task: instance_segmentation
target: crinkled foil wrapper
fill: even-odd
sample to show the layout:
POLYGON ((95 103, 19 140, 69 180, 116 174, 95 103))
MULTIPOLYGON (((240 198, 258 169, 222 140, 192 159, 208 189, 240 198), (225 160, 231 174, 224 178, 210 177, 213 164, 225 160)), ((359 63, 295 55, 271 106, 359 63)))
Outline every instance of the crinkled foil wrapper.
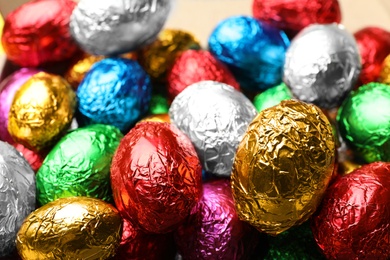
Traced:
POLYGON ((71 66, 66 73, 64 77, 71 85, 73 89, 77 89, 82 80, 84 79, 85 75, 91 68, 95 63, 104 59, 104 56, 87 55, 81 59, 71 66))
POLYGON ((193 145, 186 135, 169 123, 151 122, 144 122, 136 125, 122 140, 114 156, 111 169, 111 182, 115 203, 122 216, 130 220, 136 227, 151 233, 166 233, 174 230, 190 213, 191 209, 195 206, 201 195, 201 165, 193 145))
POLYGON ((159 34, 157 39, 151 44, 142 49, 139 53, 139 61, 141 65, 150 76, 154 80, 158 82, 167 82, 167 72, 171 67, 177 55, 181 52, 190 49, 201 49, 200 43, 191 33, 181 30, 165 29, 159 34))
POLYGON ((382 64, 379 80, 379 82, 389 85, 390 85, 390 53, 384 60, 382 64))
POLYGON ((390 185, 390 163, 377 162, 371 164, 365 165, 349 174, 342 177, 335 181, 328 189, 318 212, 313 216, 312 223, 312 230, 318 245, 328 259, 390 259, 390 242, 388 238, 390 231, 390 211, 388 207, 390 200, 390 191, 388 188, 390 185))
POLYGON ((169 112, 169 109, 170 105, 166 96, 166 95, 156 93, 152 95, 149 105, 149 109, 148 113, 153 115, 154 114, 165 114, 169 112))
POLYGON ((330 123, 324 114, 316 106, 293 100, 283 101, 278 105, 262 111, 252 122, 238 147, 233 167, 231 184, 238 214, 241 219, 248 222, 259 230, 272 235, 276 235, 295 225, 303 223, 315 212, 332 177, 335 165, 335 142, 330 123))
POLYGON ((148 110, 152 92, 152 87, 150 78, 137 61, 121 58, 107 58, 95 64, 87 74, 77 89, 77 95, 79 104, 77 118, 78 123, 82 126, 93 124, 106 124, 116 126, 124 133, 128 131, 148 110))
POLYGON ((359 157, 367 162, 382 161, 390 161, 390 148, 389 144, 390 140, 390 89, 388 85, 377 83, 370 83, 361 87, 350 95, 347 98, 339 109, 337 116, 338 128, 341 136, 347 144, 359 157))
POLYGON ((243 94, 232 87, 223 83, 212 81, 203 81, 194 84, 188 87, 175 98, 171 105, 169 112, 171 122, 187 135, 190 138, 196 149, 204 170, 219 176, 230 177, 234 158, 237 147, 250 123, 257 114, 256 110, 252 103, 243 94))
POLYGON ((325 25, 316 25, 308 26, 294 38, 286 54, 286 60, 284 66, 284 81, 290 88, 295 97, 305 102, 312 103, 322 108, 330 109, 338 106, 352 89, 357 81, 361 70, 361 65, 360 56, 357 44, 352 35, 346 31, 342 25, 333 24, 325 25))
POLYGON ((173 0, 113 0, 109 1, 99 0, 81 0, 76 7, 73 12, 70 19, 70 31, 73 37, 85 51, 89 52, 96 55, 108 55, 119 54, 135 50, 153 42, 163 26, 170 12, 173 0))
POLYGON ((147 121, 162 122, 170 123, 170 119, 169 114, 165 113, 166 114, 158 114, 150 115, 146 117, 139 121, 141 122, 139 123, 147 121))
POLYGON ((43 164, 40 168, 37 174, 37 200, 42 205, 62 197, 81 196, 93 197, 108 201, 112 201, 112 192, 110 186, 110 169, 112 158, 123 136, 119 130, 113 126, 103 125, 91 125, 86 127, 77 129, 72 131, 63 137, 53 148, 47 156, 43 164))
POLYGON ((108 259, 114 255, 121 239, 122 224, 122 220, 115 207, 98 199, 83 197, 72 197, 70 198, 62 198, 57 200, 37 209, 26 218, 21 227, 17 235, 17 249, 19 254, 24 260, 53 259, 108 259))
POLYGON ((260 242, 259 232, 248 224, 239 220, 235 208, 229 180, 219 180, 203 184, 203 194, 200 200, 192 210, 191 214, 181 226, 179 226, 175 233, 175 239, 180 253, 184 259, 238 259, 250 259, 253 254, 256 247, 260 242))
POLYGON ((16 235, 23 221, 35 208, 36 193, 35 182, 35 174, 27 162, 15 148, 4 142, 0 141, 0 224, 0 257, 4 257, 12 253, 15 248, 15 243, 16 235))
POLYGON ((209 51, 201 50, 187 50, 178 55, 173 64, 168 74, 168 84, 167 89, 171 101, 186 88, 190 85, 201 81, 208 80, 220 82, 227 84, 240 91, 240 86, 233 75, 225 65, 214 57, 209 51))
POLYGON ((278 85, 268 89, 265 91, 255 96, 253 100, 253 103, 257 111, 259 112, 267 108, 277 105, 282 101, 285 100, 289 100, 293 98, 293 96, 290 90, 285 83, 282 83, 278 85))
POLYGON ((23 156, 27 161, 35 173, 37 172, 42 165, 45 158, 47 154, 46 151, 42 152, 37 152, 29 149, 25 147, 21 144, 16 143, 12 145, 23 155, 23 156))
POLYGON ((9 116, 8 131, 15 141, 22 144, 27 148, 38 151, 45 149, 54 144, 60 138, 64 135, 71 124, 76 107, 76 95, 68 83, 62 77, 43 72, 39 72, 30 78, 16 93, 10 109, 9 116))
POLYGON ((69 33, 69 24, 70 16, 76 4, 72 1, 66 0, 37 0, 35 1, 27 1, 8 15, 6 19, 2 37, 2 43, 8 59, 22 67, 35 67, 52 62, 60 62, 72 57, 79 49, 69 33))

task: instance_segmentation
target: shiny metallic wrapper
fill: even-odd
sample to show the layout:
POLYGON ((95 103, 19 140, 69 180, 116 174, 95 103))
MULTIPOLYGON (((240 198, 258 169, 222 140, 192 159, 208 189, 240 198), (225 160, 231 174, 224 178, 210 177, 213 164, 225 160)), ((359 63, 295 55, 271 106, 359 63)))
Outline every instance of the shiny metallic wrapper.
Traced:
POLYGON ((156 114, 150 115, 146 117, 139 121, 141 122, 139 123, 147 121, 162 122, 170 123, 170 119, 169 114, 165 113, 163 114, 156 114))
POLYGON ((278 85, 268 89, 265 91, 259 94, 254 97, 253 103, 257 111, 259 112, 267 108, 277 105, 282 101, 285 100, 289 100, 293 98, 293 96, 290 90, 285 83, 282 83, 278 85))
POLYGON ((379 80, 379 82, 389 85, 390 85, 390 53, 385 59, 382 64, 379 80))
POLYGON ((234 158, 237 147, 243 136, 249 124, 257 114, 256 110, 252 103, 243 94, 232 87, 223 83, 212 81, 201 81, 188 87, 175 98, 170 107, 169 113, 172 123, 185 133, 190 138, 196 149, 205 171, 210 172, 218 176, 230 177, 234 158))
POLYGON ((109 1, 103 0, 80 0, 73 12, 70 19, 70 31, 73 37, 85 51, 89 52, 96 55, 108 55, 119 54, 138 49, 144 45, 152 43, 162 28, 170 12, 173 0, 113 0, 109 1))
POLYGON ((330 122, 317 106, 294 100, 282 101, 279 105, 264 110, 253 120, 238 147, 233 167, 231 184, 238 214, 241 219, 248 222, 261 231, 272 235, 276 235, 294 226, 303 223, 315 212, 332 177, 335 165, 335 142, 330 122))
POLYGON ((188 260, 207 259, 226 259, 237 260, 246 259, 250 260, 257 245, 261 243, 266 244, 266 241, 260 241, 260 235, 257 230, 239 219, 235 208, 230 184, 228 180, 218 180, 203 184, 203 194, 200 200, 192 210, 191 214, 185 221, 175 232, 175 238, 178 249, 183 258, 188 260))
POLYGON ((23 156, 27 161, 31 167, 34 172, 36 173, 42 165, 45 158, 47 154, 46 151, 42 152, 39 152, 31 150, 25 147, 21 144, 17 143, 13 144, 13 145, 23 156))
POLYGON ((115 203, 122 216, 132 222, 135 227, 149 233, 167 233, 174 230, 190 213, 191 209, 195 206, 201 195, 201 166, 194 147, 188 137, 171 124, 156 122, 144 122, 136 125, 122 140, 114 156, 111 169, 111 184, 115 203))
POLYGON ((113 155, 116 150, 123 135, 116 127, 105 125, 91 125, 86 127, 77 129, 72 131, 63 137, 53 148, 47 156, 43 164, 40 168, 37 174, 37 199, 42 206, 48 203, 62 197, 80 196, 93 197, 108 201, 112 201, 112 193, 110 187, 110 168, 113 155))
POLYGON ((57 200, 37 209, 28 216, 23 223, 18 233, 16 242, 18 252, 23 260, 56 259, 108 259, 114 255, 120 242, 122 226, 122 220, 115 207, 98 199, 83 197, 72 197, 70 198, 62 198, 57 200))
POLYGON ((4 257, 12 253, 15 248, 15 241, 16 235, 23 221, 35 208, 36 193, 35 182, 35 174, 27 162, 15 148, 4 142, 0 141, 0 221, 0 257, 4 257))
POLYGON ((284 67, 284 81, 290 88, 295 97, 305 102, 312 103, 322 108, 328 109, 333 108, 338 106, 352 89, 357 81, 361 70, 360 54, 355 40, 351 34, 346 31, 342 25, 332 24, 326 25, 310 25, 298 34, 293 40, 286 54, 286 59, 284 67))
POLYGON ((390 259, 390 241, 387 239, 390 232, 390 211, 388 207, 390 200, 390 163, 377 162, 365 165, 349 174, 342 177, 337 180, 331 185, 327 191, 320 208, 312 218, 312 230, 317 243, 327 259, 390 259))
POLYGON ((390 161, 390 148, 389 144, 390 140, 390 86, 379 83, 370 83, 361 87, 349 95, 338 110, 337 119, 340 135, 350 148, 362 159, 369 163, 376 161, 390 161))
POLYGON ((10 109, 9 116, 8 130, 13 139, 17 142, 22 144, 28 148, 34 150, 39 151, 49 147, 65 134, 72 121, 76 107, 76 96, 69 84, 62 77, 43 72, 39 72, 30 78, 16 93, 10 109))
POLYGON ((79 85, 82 81, 87 73, 95 63, 104 59, 104 56, 103 56, 86 55, 86 56, 79 60, 69 68, 64 77, 71 85, 73 89, 77 89, 79 85))

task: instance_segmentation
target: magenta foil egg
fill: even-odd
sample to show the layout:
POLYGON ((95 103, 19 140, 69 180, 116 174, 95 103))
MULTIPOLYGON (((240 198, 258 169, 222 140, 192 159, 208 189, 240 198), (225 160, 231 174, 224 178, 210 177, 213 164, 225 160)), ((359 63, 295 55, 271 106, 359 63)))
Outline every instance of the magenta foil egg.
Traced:
POLYGON ((13 99, 16 92, 29 78, 39 72, 39 70, 27 68, 23 68, 8 76, 0 85, 0 140, 13 144, 14 142, 7 129, 8 127, 8 116, 13 99))

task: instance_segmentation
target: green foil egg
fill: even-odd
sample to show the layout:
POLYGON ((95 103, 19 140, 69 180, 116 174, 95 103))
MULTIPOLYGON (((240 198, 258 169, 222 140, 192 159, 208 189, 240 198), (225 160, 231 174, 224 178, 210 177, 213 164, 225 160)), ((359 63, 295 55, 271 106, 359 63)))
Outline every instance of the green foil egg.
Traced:
POLYGON ((277 105, 282 101, 285 100, 289 100, 293 98, 293 96, 291 92, 285 83, 282 83, 278 85, 268 89, 265 91, 259 94, 254 97, 253 103, 257 111, 259 112, 267 108, 277 105))
POLYGON ((70 132, 60 140, 47 156, 38 172, 36 177, 38 202, 43 205, 62 197, 83 196, 98 198, 107 201, 111 201, 112 197, 112 193, 110 187, 110 169, 112 158, 123 136, 118 128, 112 126, 96 124, 74 130, 70 132))
POLYGON ((151 99, 149 109, 149 113, 152 114, 164 114, 168 113, 170 107, 167 99, 164 95, 160 94, 154 94, 151 99))
POLYGON ((370 83, 361 87, 357 90, 351 93, 342 104, 338 112, 337 119, 340 134, 350 148, 362 159, 369 163, 377 161, 390 161, 390 86, 379 83, 370 83))

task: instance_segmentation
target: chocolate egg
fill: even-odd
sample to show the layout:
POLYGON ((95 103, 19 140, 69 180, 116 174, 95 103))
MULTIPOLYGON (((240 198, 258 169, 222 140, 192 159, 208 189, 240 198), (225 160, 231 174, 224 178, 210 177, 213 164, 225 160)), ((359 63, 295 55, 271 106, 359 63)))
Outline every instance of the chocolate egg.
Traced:
POLYGON ((86 55, 86 56, 82 58, 73 64, 72 65, 67 71, 64 77, 71 85, 73 89, 77 89, 79 85, 82 81, 87 73, 95 63, 104 59, 104 56, 103 56, 86 55))
POLYGON ((24 221, 17 235, 16 243, 18 252, 23 260, 53 259, 107 259, 115 255, 116 250, 120 242, 122 225, 121 217, 113 206, 98 199, 83 197, 71 197, 69 198, 62 198, 47 204, 31 213, 24 221))
POLYGON ((278 85, 268 89, 265 91, 259 94, 254 97, 253 103, 256 108, 257 111, 259 112, 267 108, 277 105, 282 101, 284 100, 288 100, 293 98, 292 94, 290 90, 285 83, 282 83, 278 85))
POLYGON ((243 220, 247 221, 261 231, 269 234, 276 235, 295 225, 305 222, 316 210, 332 177, 335 165, 335 142, 331 125, 325 115, 315 106, 294 100, 283 101, 278 105, 264 110, 251 122, 238 147, 234 162, 231 183, 238 215, 243 220))
POLYGON ((15 248, 15 241, 16 235, 23 221, 35 208, 36 193, 35 180, 35 174, 27 162, 15 148, 4 142, 0 141, 0 257, 4 257, 12 253, 15 248))

